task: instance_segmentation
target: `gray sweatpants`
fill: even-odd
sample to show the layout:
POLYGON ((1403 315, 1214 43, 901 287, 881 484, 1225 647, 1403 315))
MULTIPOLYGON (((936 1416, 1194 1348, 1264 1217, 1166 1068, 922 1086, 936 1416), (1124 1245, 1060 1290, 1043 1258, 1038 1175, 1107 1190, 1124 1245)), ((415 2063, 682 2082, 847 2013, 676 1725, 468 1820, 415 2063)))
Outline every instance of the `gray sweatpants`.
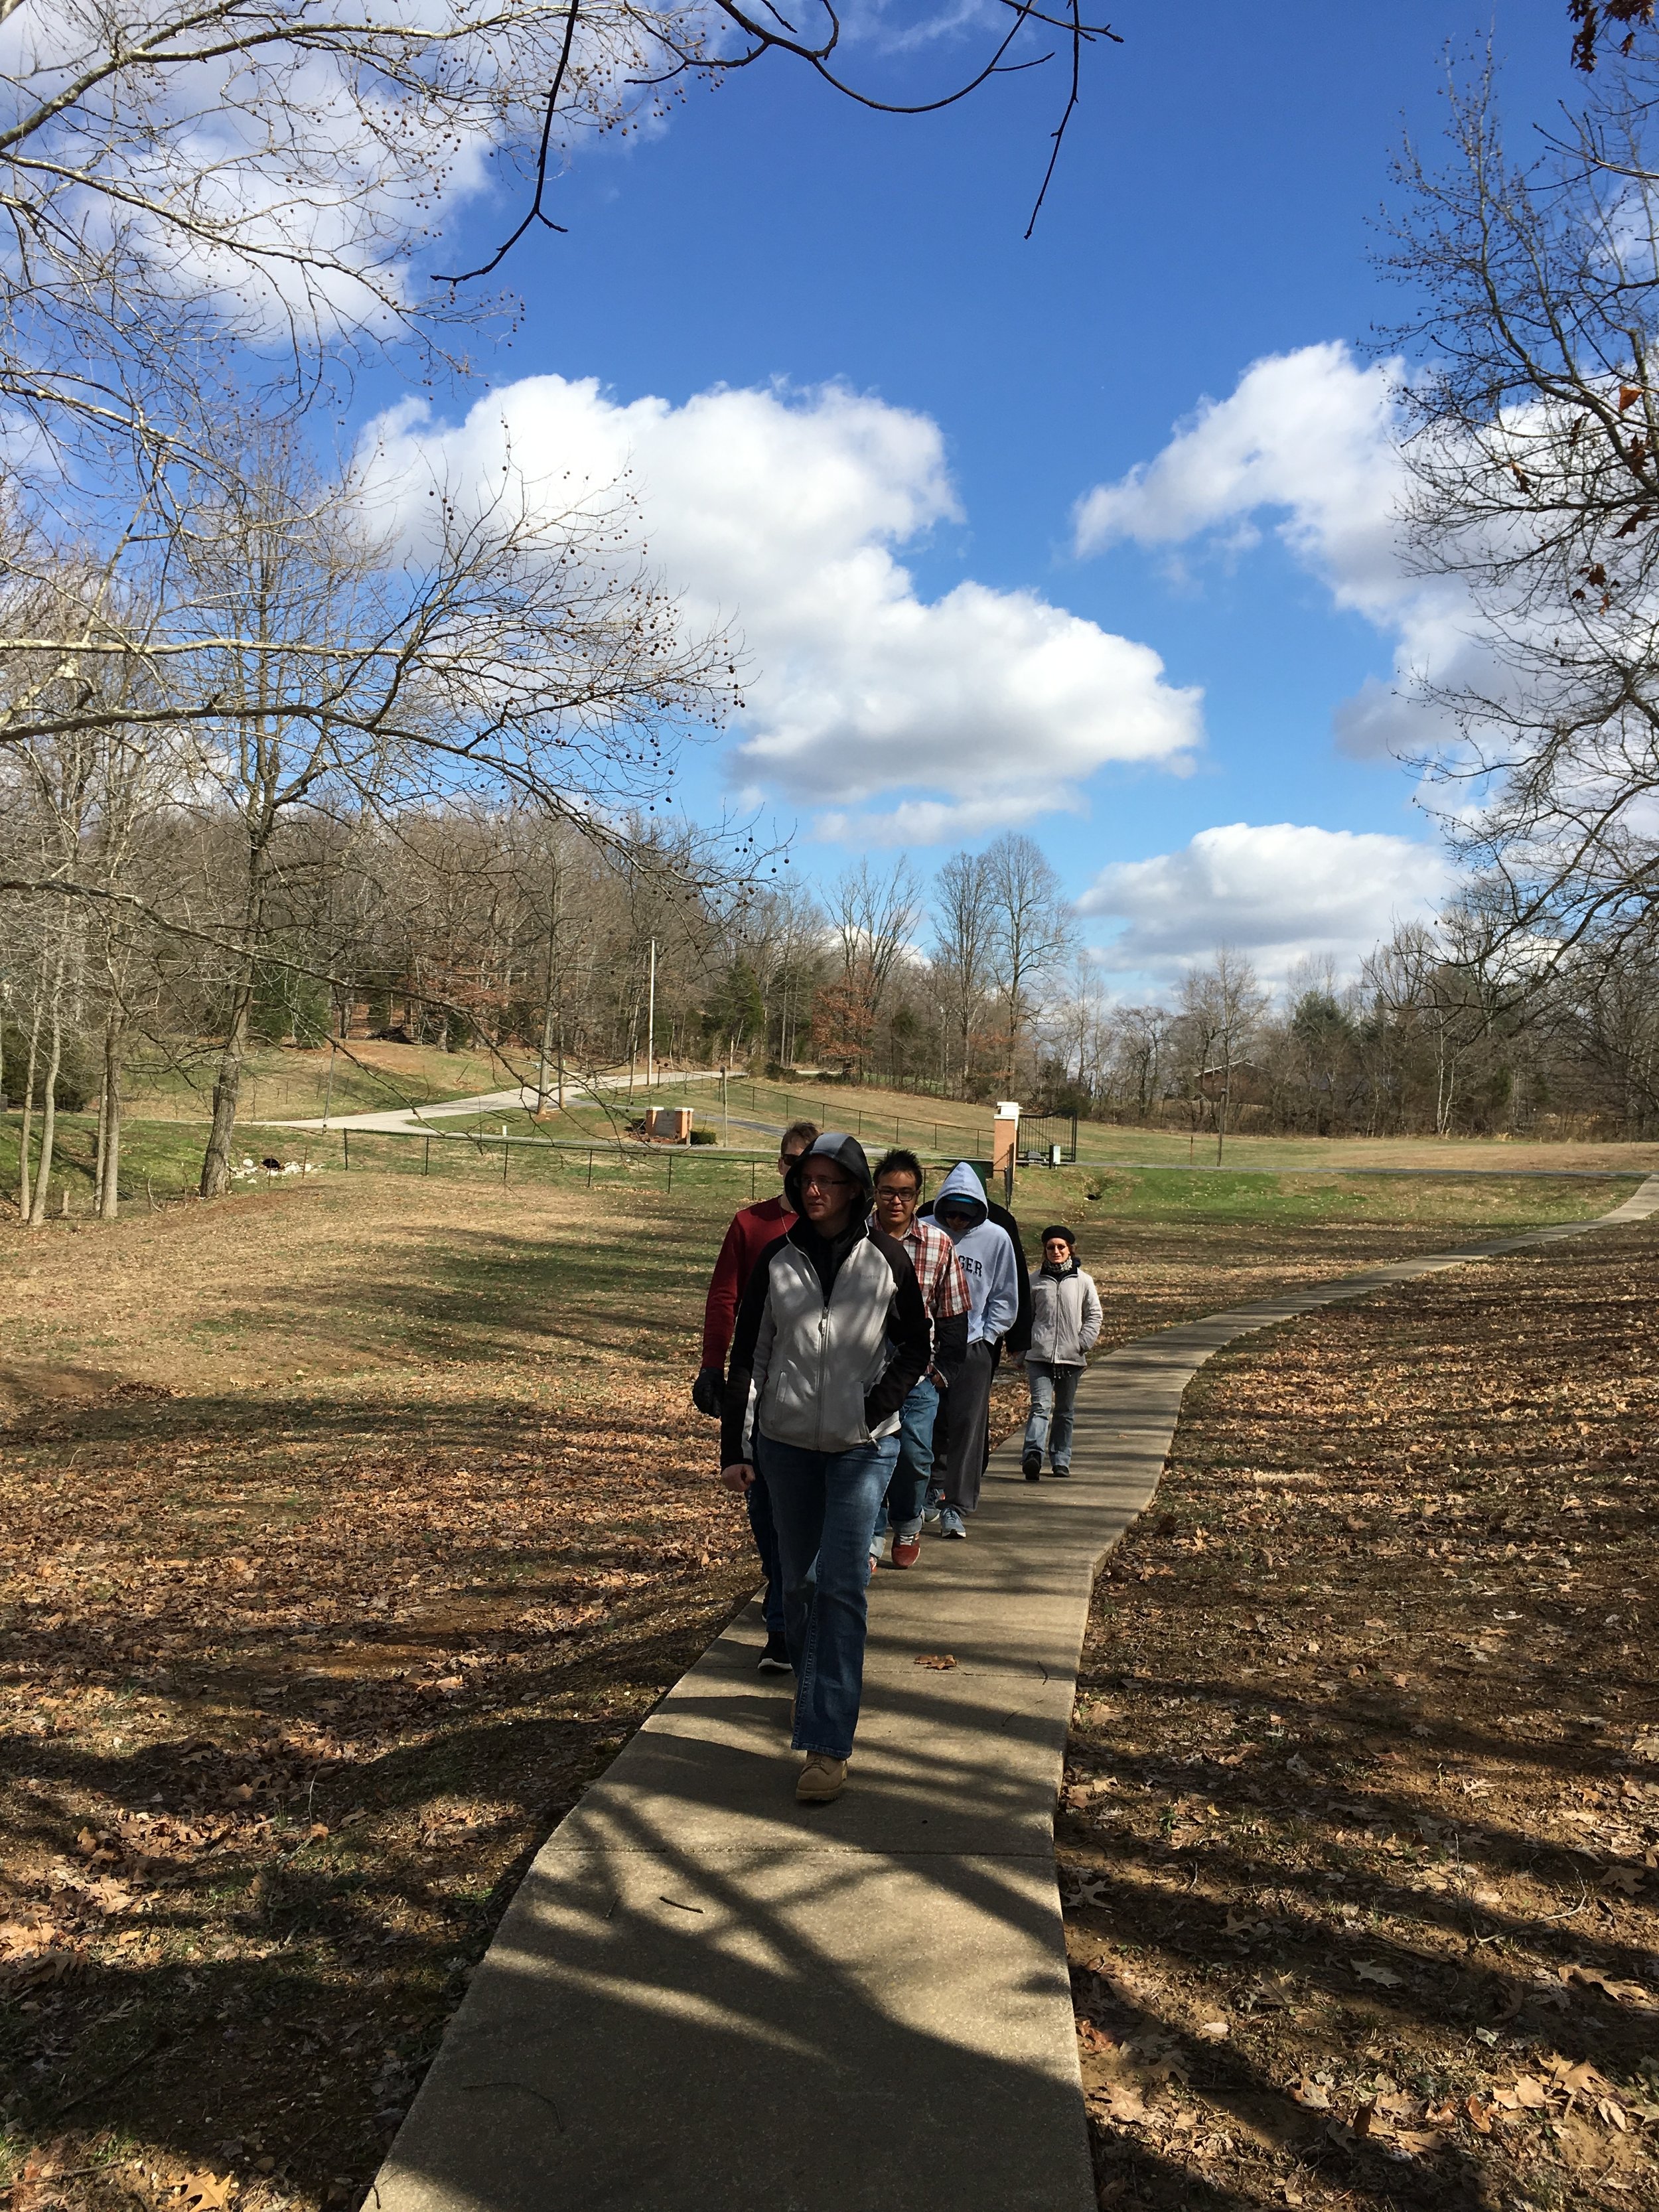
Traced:
POLYGON ((943 1452, 936 1461, 935 1478, 945 1504, 967 1515, 974 1511, 978 1502, 985 1462, 988 1422, 988 1405, 994 1368, 992 1348, 987 1342, 970 1343, 963 1365, 947 1393, 948 1429, 943 1452))

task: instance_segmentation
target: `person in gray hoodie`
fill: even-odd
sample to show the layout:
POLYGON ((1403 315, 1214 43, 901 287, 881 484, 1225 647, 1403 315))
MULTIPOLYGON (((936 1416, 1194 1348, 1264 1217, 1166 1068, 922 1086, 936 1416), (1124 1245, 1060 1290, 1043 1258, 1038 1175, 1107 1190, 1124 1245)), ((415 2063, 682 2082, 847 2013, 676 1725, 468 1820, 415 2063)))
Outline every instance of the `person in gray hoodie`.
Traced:
POLYGON ((1077 1264, 1073 1231, 1064 1224, 1051 1224, 1042 1231, 1043 1265, 1032 1273, 1032 1334, 1025 1360, 1031 1407, 1024 1440, 1022 1466, 1027 1481, 1040 1480, 1045 1443, 1048 1450, 1052 1474, 1058 1478, 1069 1475, 1074 1403, 1078 1383, 1102 1327, 1102 1309, 1094 1280, 1077 1264))
POLYGON ((1012 1241, 1006 1231, 990 1220, 984 1188, 970 1164, 962 1161, 951 1170, 939 1190, 933 1204, 933 1220, 950 1236, 967 1282, 970 1300, 966 1356, 951 1389, 949 1433, 935 1474, 942 1496, 939 1534, 959 1539, 966 1537, 965 1517, 976 1508, 986 1458, 989 1398, 996 1345, 1014 1322, 1019 1311, 1018 1267, 1012 1241))

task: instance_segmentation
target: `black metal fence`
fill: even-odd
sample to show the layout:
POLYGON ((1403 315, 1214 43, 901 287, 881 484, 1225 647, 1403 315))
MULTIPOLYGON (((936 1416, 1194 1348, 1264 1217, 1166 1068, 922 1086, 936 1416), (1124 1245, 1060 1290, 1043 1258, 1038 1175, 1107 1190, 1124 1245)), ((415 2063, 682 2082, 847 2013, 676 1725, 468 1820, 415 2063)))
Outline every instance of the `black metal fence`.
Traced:
POLYGON ((1074 1164, 1078 1155, 1078 1116, 1023 1115, 1019 1122, 1018 1154, 1022 1165, 1044 1165, 1052 1164, 1054 1152, 1058 1148, 1060 1164, 1074 1164))

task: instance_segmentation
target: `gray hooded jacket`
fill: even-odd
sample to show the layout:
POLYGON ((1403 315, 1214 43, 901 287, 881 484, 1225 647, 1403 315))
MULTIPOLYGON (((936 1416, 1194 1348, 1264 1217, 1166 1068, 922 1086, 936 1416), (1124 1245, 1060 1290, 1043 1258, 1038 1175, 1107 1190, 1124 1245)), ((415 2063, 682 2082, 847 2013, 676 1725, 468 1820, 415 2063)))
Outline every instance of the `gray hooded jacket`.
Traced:
POLYGON ((1006 1231, 990 1220, 984 1188, 972 1166, 964 1160, 951 1170, 934 1197, 934 1220, 944 1228, 938 1209, 952 1202, 972 1210, 976 1217, 973 1225, 951 1238, 969 1290, 969 1343, 995 1343, 1007 1333, 1018 1313, 1018 1266, 1012 1241, 1006 1231))
POLYGON ((746 1434, 752 1405, 754 1427, 763 1437, 811 1451, 838 1455, 896 1431, 901 1406, 929 1362, 932 1338, 926 1307, 911 1262, 901 1246, 865 1218, 873 1194, 866 1158, 856 1139, 845 1133, 825 1132, 793 1168, 784 1187, 790 1206, 799 1208, 799 1167, 813 1157, 830 1157, 862 1186, 848 1231, 838 1239, 824 1240, 803 1215, 759 1255, 738 1308, 722 1412, 722 1465, 732 1466, 750 1456, 746 1434))

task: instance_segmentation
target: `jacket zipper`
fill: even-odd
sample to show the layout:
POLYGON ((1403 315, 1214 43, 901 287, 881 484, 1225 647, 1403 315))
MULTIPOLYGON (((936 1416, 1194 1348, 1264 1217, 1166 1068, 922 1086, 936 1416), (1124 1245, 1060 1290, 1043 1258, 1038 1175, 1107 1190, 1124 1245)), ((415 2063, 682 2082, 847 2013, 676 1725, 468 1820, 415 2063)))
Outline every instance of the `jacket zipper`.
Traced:
POLYGON ((822 1452, 823 1449, 823 1407, 827 1364, 830 1306, 826 1297, 822 1309, 818 1327, 818 1367, 816 1399, 816 1449, 822 1452))

